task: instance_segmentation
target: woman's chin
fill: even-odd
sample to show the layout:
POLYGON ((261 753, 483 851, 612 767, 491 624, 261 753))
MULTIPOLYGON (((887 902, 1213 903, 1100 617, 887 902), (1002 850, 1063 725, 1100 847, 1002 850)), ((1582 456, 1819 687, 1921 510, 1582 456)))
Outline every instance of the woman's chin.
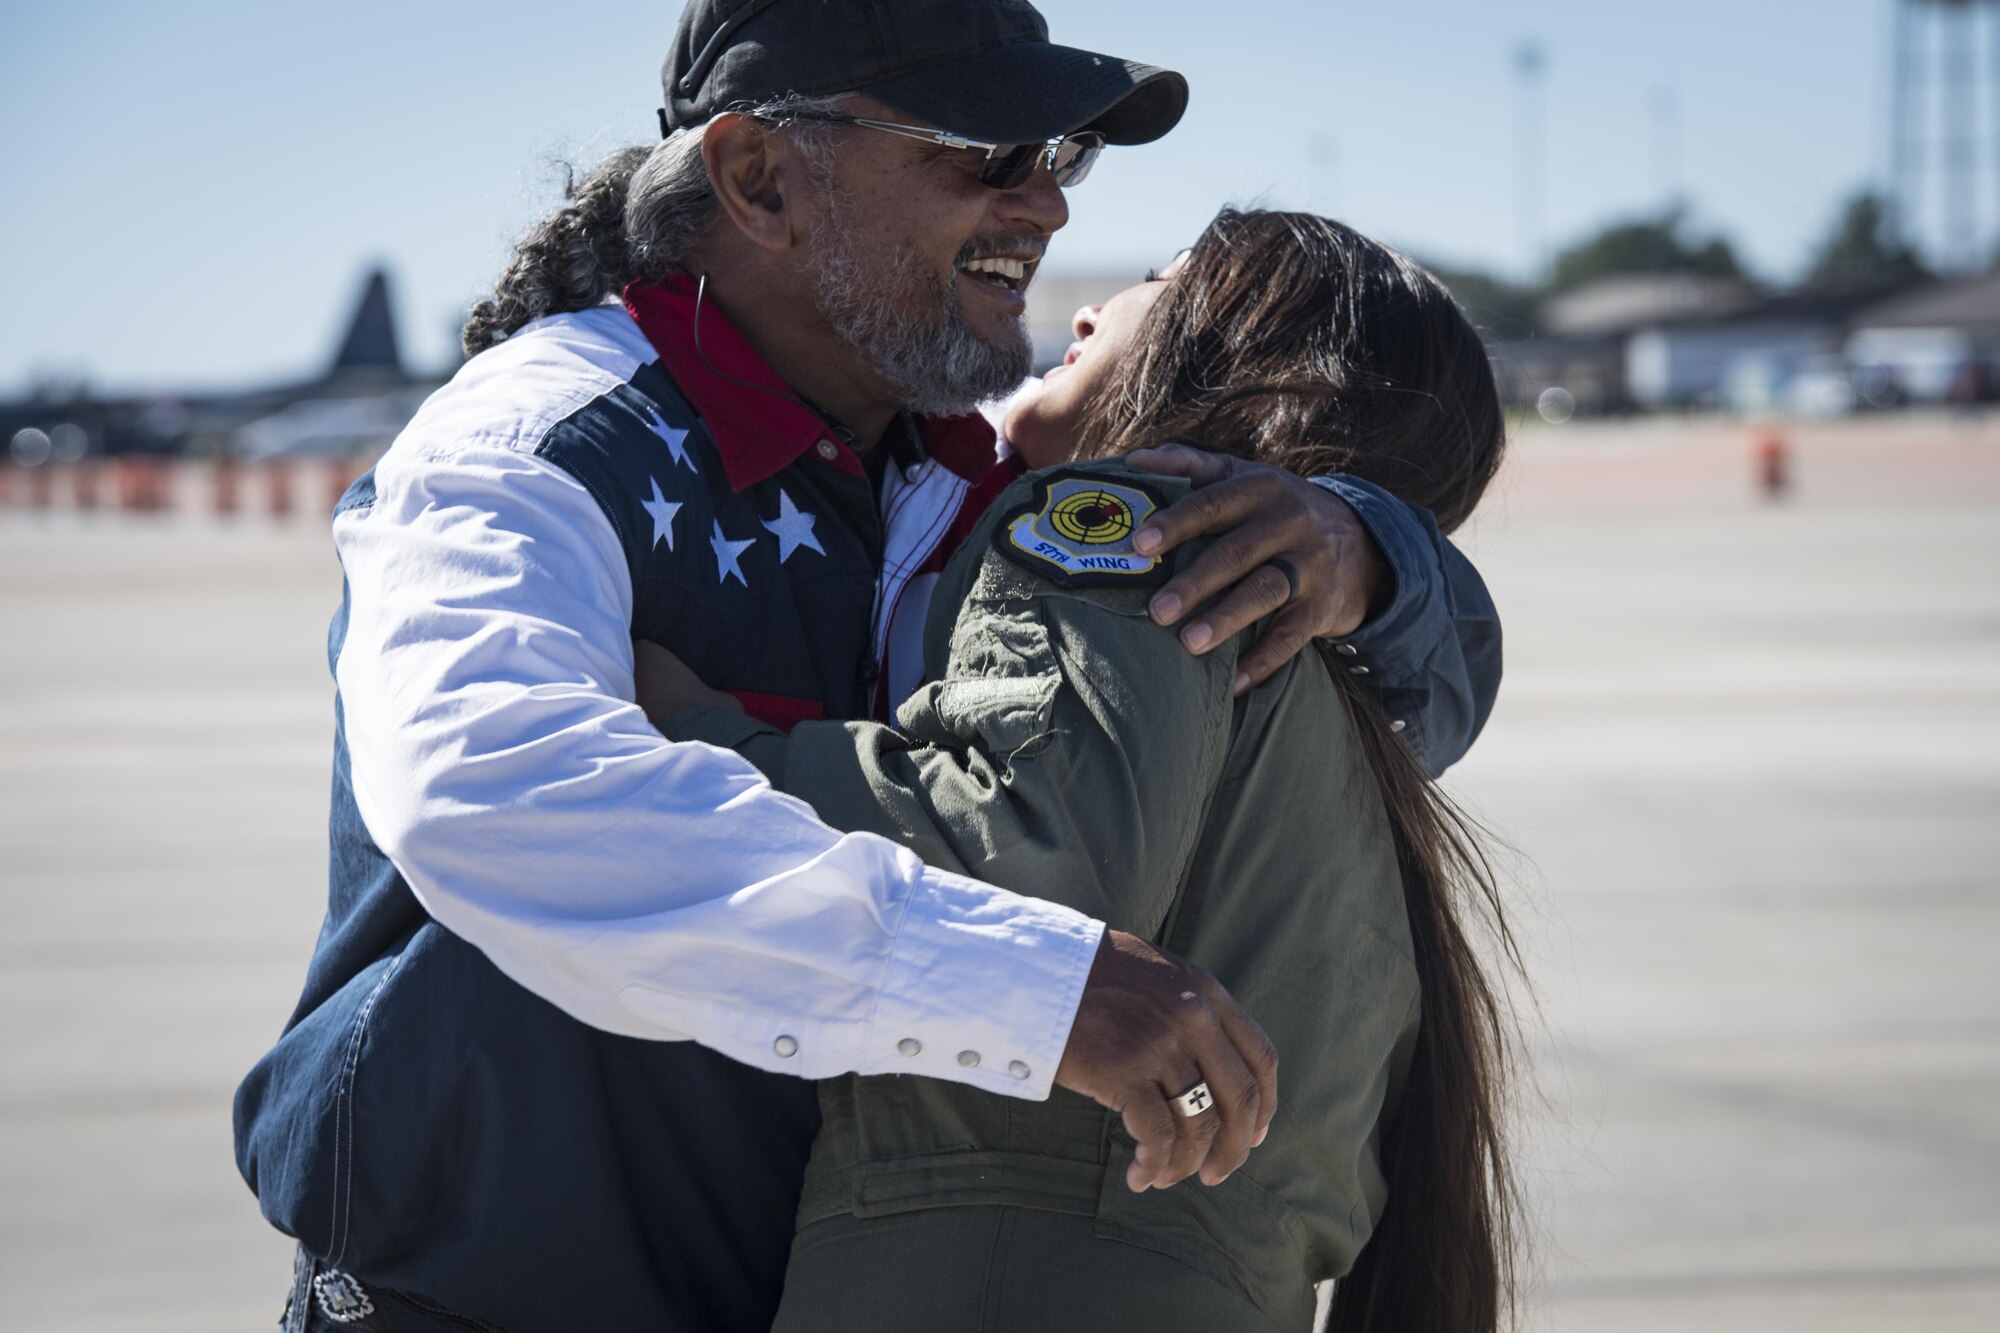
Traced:
POLYGON ((1033 469, 1068 461, 1074 456, 1077 434, 1071 395, 1058 388, 1068 367, 1056 367, 1039 379, 1031 379, 1010 399, 1003 429, 1011 451, 1033 469))
MULTIPOLYGON (((1002 433, 1011 451, 1016 455, 1026 457, 1028 445, 1023 441, 1033 442, 1040 434, 1040 414, 1035 410, 1044 392, 1043 380, 1030 377, 1006 403, 1006 412, 1002 425, 1002 433)), ((1031 459, 1030 466, 1038 466, 1031 459)))

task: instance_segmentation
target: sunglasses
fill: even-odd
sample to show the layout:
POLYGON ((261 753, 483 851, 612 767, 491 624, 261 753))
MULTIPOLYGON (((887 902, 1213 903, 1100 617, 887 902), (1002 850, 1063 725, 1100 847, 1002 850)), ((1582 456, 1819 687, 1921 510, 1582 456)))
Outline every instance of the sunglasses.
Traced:
POLYGON ((999 144, 970 139, 943 131, 833 113, 798 112, 785 115, 784 120, 859 126, 949 148, 986 151, 977 176, 982 184, 995 189, 1010 190, 1025 184, 1039 166, 1047 165, 1058 185, 1067 188, 1082 183, 1105 146, 1105 136, 1089 130, 1042 142, 999 144))

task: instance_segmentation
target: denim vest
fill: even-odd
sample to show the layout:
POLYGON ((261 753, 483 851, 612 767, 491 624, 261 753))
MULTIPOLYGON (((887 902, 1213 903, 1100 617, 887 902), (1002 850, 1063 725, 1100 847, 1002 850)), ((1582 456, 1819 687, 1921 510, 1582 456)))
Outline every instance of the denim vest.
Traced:
MULTIPOLYGON (((359 817, 337 700, 332 793, 329 903, 301 998, 280 1039, 241 1084, 234 1109, 238 1163, 269 1220, 322 1260, 370 1284, 412 1292, 521 1333, 562 1329, 731 1330, 769 1324, 785 1266, 804 1165, 819 1120, 813 1085, 739 1065, 692 1042, 650 1042, 591 1029, 508 979, 480 951, 434 922, 359 817)), ((852 459, 812 450, 756 484, 733 490, 713 438, 658 361, 550 429, 538 449, 595 497, 625 548, 633 590, 633 634, 665 644, 711 684, 736 692, 753 714, 783 726, 805 717, 865 717, 875 688, 869 625, 884 537, 871 483, 852 459), (709 533, 748 534, 796 509, 816 515, 810 557, 780 560, 778 542, 736 555, 750 578, 718 578, 709 533), (673 482, 681 541, 658 544, 648 508, 661 476, 673 482)), ((372 473, 348 491, 336 513, 372 504, 372 473)), ((328 635, 330 661, 340 656, 349 608, 345 599, 328 635)))

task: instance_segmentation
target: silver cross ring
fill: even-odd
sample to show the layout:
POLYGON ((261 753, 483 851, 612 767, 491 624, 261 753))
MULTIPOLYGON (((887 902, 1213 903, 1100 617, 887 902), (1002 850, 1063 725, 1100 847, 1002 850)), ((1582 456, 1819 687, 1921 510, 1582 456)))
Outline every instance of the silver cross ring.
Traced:
POLYGON ((1188 1118, 1193 1118, 1202 1114, 1213 1104, 1212 1095, 1206 1081, 1198 1083, 1180 1095, 1171 1099, 1172 1104, 1179 1115, 1188 1118))

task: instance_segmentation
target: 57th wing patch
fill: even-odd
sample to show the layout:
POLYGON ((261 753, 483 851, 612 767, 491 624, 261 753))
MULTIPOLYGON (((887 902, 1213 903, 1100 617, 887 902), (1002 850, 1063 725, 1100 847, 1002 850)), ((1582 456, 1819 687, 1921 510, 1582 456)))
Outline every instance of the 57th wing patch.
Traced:
POLYGON ((1034 499, 995 529, 994 544, 1002 554, 1038 575, 1068 587, 1115 585, 1145 586, 1164 582, 1168 572, 1163 557, 1141 555, 1132 549, 1132 535, 1164 502, 1159 494, 1139 482, 1122 478, 1113 480, 1101 473, 1058 470, 1035 478, 1034 499))

